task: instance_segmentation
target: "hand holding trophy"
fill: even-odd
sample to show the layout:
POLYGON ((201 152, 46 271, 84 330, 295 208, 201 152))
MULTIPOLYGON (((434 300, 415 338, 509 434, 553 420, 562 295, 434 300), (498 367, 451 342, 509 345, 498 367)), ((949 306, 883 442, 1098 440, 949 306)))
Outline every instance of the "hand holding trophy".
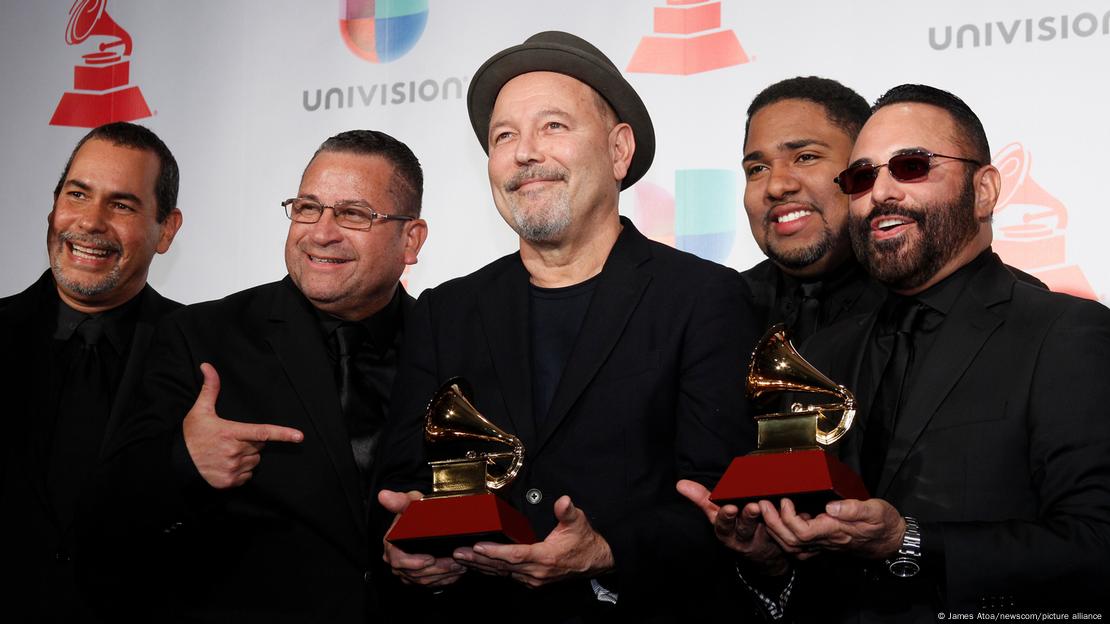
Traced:
POLYGON ((710 500, 717 505, 734 504, 741 508, 747 503, 765 499, 777 504, 781 498, 790 498, 798 512, 820 513, 829 501, 847 498, 866 500, 869 496, 861 478, 847 466, 823 448, 839 440, 851 427, 855 414, 855 401, 851 392, 832 381, 803 358, 789 341, 785 328, 780 324, 770 328, 754 351, 747 378, 747 392, 750 399, 759 399, 775 393, 788 392, 816 394, 835 397, 836 402, 811 405, 794 402, 790 411, 757 415, 757 450, 746 456, 735 458, 710 495, 710 500))
POLYGON ((468 384, 462 378, 453 378, 445 383, 432 398, 426 411, 424 432, 432 473, 432 494, 410 504, 386 536, 386 540, 405 551, 447 556, 458 546, 469 546, 479 541, 534 543, 536 539, 526 518, 493 492, 510 484, 523 466, 524 446, 518 438, 503 431, 483 416, 470 401, 468 384))

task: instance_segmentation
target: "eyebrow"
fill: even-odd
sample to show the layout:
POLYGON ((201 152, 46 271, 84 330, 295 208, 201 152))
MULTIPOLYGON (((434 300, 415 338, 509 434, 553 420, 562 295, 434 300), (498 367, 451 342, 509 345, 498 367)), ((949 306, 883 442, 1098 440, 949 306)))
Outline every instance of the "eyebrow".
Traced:
MULTIPOLYGON (((830 148, 829 143, 813 138, 804 138, 785 141, 780 143, 775 147, 779 151, 791 151, 814 145, 830 148)), ((761 151, 757 150, 749 153, 744 156, 742 160, 745 163, 750 161, 761 160, 765 158, 765 154, 761 151)))
MULTIPOLYGON (((370 208, 372 209, 370 202, 364 199, 348 199, 346 200, 338 200, 331 205, 336 206, 358 206, 370 208)), ((310 193, 298 194, 298 199, 307 199, 323 205, 323 203, 318 196, 310 193)))
MULTIPOLYGON (((539 117, 558 116, 564 118, 570 118, 570 113, 564 110, 556 108, 546 108, 537 112, 532 116, 539 117)), ((491 132, 495 128, 512 124, 508 121, 503 119, 497 120, 491 120, 489 127, 491 132)))
MULTIPOLYGON (((132 193, 116 191, 108 194, 108 198, 114 200, 123 200, 130 201, 139 205, 143 205, 142 199, 132 193)), ((86 192, 90 192, 94 189, 89 185, 77 179, 67 179, 64 187, 75 187, 86 192)))
MULTIPOLYGON (((899 149, 892 152, 891 157, 895 156, 918 152, 934 153, 930 149, 920 146, 916 146, 912 147, 908 147, 899 149)), ((849 164, 849 167, 853 167, 862 164, 870 164, 874 162, 869 158, 860 158, 853 161, 849 164)))

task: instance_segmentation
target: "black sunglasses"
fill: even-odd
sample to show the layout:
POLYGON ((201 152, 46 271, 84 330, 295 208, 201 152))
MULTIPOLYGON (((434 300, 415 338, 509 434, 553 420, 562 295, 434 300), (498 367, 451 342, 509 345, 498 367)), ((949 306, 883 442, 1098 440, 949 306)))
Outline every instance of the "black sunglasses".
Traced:
POLYGON ((862 163, 850 166, 839 174, 834 180, 842 192, 849 195, 868 191, 872 188, 880 168, 886 166, 894 179, 901 182, 915 181, 926 177, 932 166, 932 158, 946 158, 982 166, 977 160, 932 153, 922 149, 892 156, 886 164, 878 164, 862 163))

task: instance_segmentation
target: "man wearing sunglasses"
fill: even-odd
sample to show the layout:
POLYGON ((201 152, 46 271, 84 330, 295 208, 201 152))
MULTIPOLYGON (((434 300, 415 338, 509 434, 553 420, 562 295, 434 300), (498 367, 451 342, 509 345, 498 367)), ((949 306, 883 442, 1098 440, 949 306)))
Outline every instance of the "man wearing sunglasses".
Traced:
MULTIPOLYGON (((365 622, 372 568, 367 525, 372 460, 386 415, 406 312, 412 302, 398 281, 406 265, 414 264, 428 229, 419 217, 423 180, 420 164, 407 146, 381 131, 357 130, 342 133, 325 141, 304 170, 297 196, 281 203, 290 222, 284 251, 288 277, 211 302, 189 306, 160 326, 144 382, 146 395, 114 440, 105 466, 103 538, 124 540, 153 535, 159 548, 171 548, 166 572, 175 597, 166 606, 172 618, 193 621, 282 622, 365 622)), ((273 206, 267 218, 280 218, 281 207, 273 206)))
POLYGON ((990 249, 991 217, 1000 189, 1000 173, 991 165, 987 140, 979 119, 963 101, 949 93, 923 85, 901 85, 879 98, 853 149, 851 164, 837 176, 837 183, 850 198, 850 231, 855 252, 869 272, 891 291, 885 303, 866 319, 837 324, 813 336, 805 353, 816 366, 854 390, 859 401, 859 423, 841 443, 840 455, 860 471, 874 499, 835 501, 816 517, 797 515, 790 501, 760 503, 761 514, 774 539, 792 556, 810 560, 800 571, 790 607, 801 620, 928 621, 955 611, 1070 612, 1104 608, 1110 574, 1110 430, 1105 406, 1110 402, 1110 312, 1100 304, 1048 291, 1018 280, 990 249))

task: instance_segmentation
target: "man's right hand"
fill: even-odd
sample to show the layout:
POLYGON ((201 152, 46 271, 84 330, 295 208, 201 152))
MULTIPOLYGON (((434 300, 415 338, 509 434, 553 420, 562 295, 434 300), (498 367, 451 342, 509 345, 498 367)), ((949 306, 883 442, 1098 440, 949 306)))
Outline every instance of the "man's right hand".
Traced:
MULTIPOLYGON (((410 554, 405 552, 383 539, 384 548, 383 560, 391 566, 393 574, 401 578, 403 582, 428 587, 441 587, 454 583, 466 572, 467 568, 458 563, 451 557, 438 558, 425 554, 410 554)), ((422 493, 415 491, 404 493, 382 489, 378 495, 378 501, 387 510, 397 515, 390 527, 396 524, 397 520, 411 502, 422 498, 422 493)))
POLYGON ((763 575, 776 576, 786 573, 789 567, 784 551, 772 537, 762 519, 759 503, 749 503, 741 509, 734 505, 726 505, 719 507, 709 500, 710 493, 702 484, 688 480, 680 480, 675 487, 679 492, 702 510, 713 525, 716 536, 726 547, 738 554, 754 569, 763 575))
POLYGON ((215 405, 220 389, 220 380, 214 366, 203 362, 200 367, 204 381, 196 401, 185 417, 183 424, 184 440, 191 459, 206 482, 216 489, 224 489, 241 486, 251 478, 253 469, 260 463, 260 451, 267 442, 283 442, 300 443, 304 437, 303 433, 296 429, 276 425, 243 423, 220 418, 215 411, 215 405))

